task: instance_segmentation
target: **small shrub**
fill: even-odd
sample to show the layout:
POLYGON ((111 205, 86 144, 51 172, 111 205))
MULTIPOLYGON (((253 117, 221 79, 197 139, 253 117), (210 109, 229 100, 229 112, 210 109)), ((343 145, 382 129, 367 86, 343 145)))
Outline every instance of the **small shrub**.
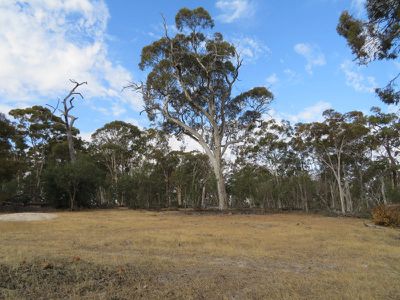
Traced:
POLYGON ((391 226, 400 226, 400 205, 380 205, 376 207, 375 207, 372 212, 373 221, 376 225, 391 226))

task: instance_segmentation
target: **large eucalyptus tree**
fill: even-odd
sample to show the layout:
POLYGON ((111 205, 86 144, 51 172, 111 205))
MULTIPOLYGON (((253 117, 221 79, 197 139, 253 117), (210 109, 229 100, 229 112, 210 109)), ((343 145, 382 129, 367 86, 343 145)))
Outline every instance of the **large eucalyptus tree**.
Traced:
POLYGON ((150 69, 145 84, 132 84, 132 87, 142 91, 146 111, 150 119, 157 122, 165 129, 178 135, 184 134, 192 138, 201 145, 208 157, 217 180, 219 204, 221 210, 227 208, 227 197, 223 169, 223 156, 229 146, 241 140, 253 127, 262 114, 273 97, 272 93, 264 87, 257 87, 237 95, 232 95, 233 88, 238 79, 242 61, 234 46, 230 42, 225 41, 221 33, 210 31, 214 26, 214 21, 206 10, 200 7, 192 10, 184 8, 179 11, 174 19, 178 33, 172 37, 164 23, 165 33, 163 37, 142 49, 140 69, 150 69))

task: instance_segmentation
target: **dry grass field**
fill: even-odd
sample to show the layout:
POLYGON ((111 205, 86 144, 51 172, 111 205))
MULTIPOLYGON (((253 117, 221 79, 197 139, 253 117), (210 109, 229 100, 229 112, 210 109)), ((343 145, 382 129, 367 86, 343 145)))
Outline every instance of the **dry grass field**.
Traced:
POLYGON ((104 210, 71 213, 67 212, 58 213, 59 217, 53 220, 30 222, 0 222, 0 298, 13 299, 62 298, 83 299, 130 299, 134 298, 155 299, 333 299, 400 299, 400 231, 396 229, 364 227, 362 219, 338 218, 300 214, 240 215, 200 215, 177 212, 158 212, 123 210, 104 210))

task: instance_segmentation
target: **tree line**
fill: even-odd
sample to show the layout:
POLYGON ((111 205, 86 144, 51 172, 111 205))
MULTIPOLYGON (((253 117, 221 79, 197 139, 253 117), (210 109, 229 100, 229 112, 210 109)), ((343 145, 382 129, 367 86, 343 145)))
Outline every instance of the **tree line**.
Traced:
MULTIPOLYGON (((1 138, 1 202, 6 203, 26 203, 46 204, 61 208, 128 206, 134 208, 161 208, 184 207, 197 208, 218 207, 218 189, 215 174, 210 167, 208 155, 198 152, 173 151, 169 144, 170 135, 163 131, 150 128, 141 130, 134 125, 121 121, 113 121, 96 130, 88 143, 78 137, 79 130, 74 127, 72 131, 76 154, 76 162, 70 160, 67 132, 61 120, 46 107, 34 106, 29 108, 11 110, 12 122, 2 114, 0 118, 1 138)), ((234 208, 245 208, 319 210, 327 210, 344 214, 365 212, 376 205, 398 202, 400 198, 399 179, 400 118, 396 113, 385 113, 375 106, 369 115, 354 111, 343 114, 333 110, 323 112, 323 121, 291 125, 288 121, 269 119, 258 123, 253 133, 232 149, 232 154, 222 163, 227 184, 228 206, 234 208)))

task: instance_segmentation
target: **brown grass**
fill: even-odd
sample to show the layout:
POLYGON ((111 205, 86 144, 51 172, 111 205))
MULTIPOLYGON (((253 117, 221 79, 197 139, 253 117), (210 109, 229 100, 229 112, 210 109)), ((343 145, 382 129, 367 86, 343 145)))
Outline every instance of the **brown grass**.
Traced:
POLYGON ((0 298, 44 298, 130 299, 134 298, 227 299, 400 299, 400 231, 392 228, 371 228, 363 226, 363 220, 348 218, 332 218, 314 215, 296 214, 250 215, 189 215, 176 212, 154 212, 123 210, 106 210, 70 213, 64 212, 55 220, 34 222, 0 222, 0 298))

